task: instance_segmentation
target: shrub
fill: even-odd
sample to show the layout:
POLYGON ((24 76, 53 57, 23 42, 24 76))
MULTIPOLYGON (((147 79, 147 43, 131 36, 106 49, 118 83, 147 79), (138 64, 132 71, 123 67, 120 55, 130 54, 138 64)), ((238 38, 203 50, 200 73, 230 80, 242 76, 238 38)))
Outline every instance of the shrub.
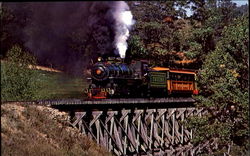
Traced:
POLYGON ((1 63, 2 64, 1 71, 1 86, 2 90, 1 95, 1 101, 15 101, 32 100, 37 98, 37 94, 36 94, 39 88, 39 85, 38 85, 36 80, 38 75, 36 71, 28 69, 28 65, 33 65, 37 64, 35 59, 32 55, 27 52, 23 51, 18 45, 14 45, 7 53, 7 62, 1 63))

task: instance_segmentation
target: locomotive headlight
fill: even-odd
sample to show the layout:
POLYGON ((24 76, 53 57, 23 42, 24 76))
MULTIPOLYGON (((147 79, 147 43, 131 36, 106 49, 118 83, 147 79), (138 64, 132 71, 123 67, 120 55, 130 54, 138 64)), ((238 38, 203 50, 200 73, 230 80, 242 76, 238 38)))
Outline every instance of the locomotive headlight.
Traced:
POLYGON ((97 75, 99 75, 103 72, 99 69, 97 69, 96 72, 97 75))
POLYGON ((100 63, 99 63, 95 65, 94 65, 91 71, 91 75, 93 79, 98 81, 102 81, 107 79, 109 75, 109 71, 105 65, 100 63))

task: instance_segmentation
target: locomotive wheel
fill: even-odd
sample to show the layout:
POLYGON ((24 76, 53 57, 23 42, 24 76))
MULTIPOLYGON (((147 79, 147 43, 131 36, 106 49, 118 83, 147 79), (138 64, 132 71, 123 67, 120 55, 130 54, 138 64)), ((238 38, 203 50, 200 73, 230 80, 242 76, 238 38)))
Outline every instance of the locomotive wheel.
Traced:
POLYGON ((88 97, 91 98, 92 98, 92 93, 88 93, 88 97))
POLYGON ((143 97, 145 96, 143 92, 141 92, 140 96, 143 97))
POLYGON ((95 88, 96 88, 96 85, 94 84, 93 84, 89 85, 89 87, 90 89, 95 88))
POLYGON ((140 96, 144 98, 148 96, 147 91, 146 91, 143 89, 142 88, 140 95, 140 96))
POLYGON ((147 92, 147 93, 146 97, 150 97, 151 96, 150 91, 149 89, 147 92))
POLYGON ((151 93, 150 95, 150 89, 146 86, 141 87, 139 90, 141 98, 142 97, 147 98, 145 97, 150 97, 151 93))

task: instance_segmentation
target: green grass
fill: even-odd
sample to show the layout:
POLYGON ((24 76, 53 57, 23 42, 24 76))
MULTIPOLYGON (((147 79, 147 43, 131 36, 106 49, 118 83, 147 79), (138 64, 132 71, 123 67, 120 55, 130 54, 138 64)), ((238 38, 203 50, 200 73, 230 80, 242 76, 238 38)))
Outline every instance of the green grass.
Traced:
MULTIPOLYGON (((40 88, 36 94, 37 94, 38 99, 36 98, 38 100, 55 99, 59 99, 80 98, 85 98, 83 91, 88 85, 85 77, 76 77, 63 73, 50 72, 48 71, 36 70, 38 77, 35 81, 37 81, 39 85, 41 89, 40 88)), ((7 62, 5 62, 1 61, 1 72, 5 67, 7 62)))
POLYGON ((38 94, 40 94, 42 98, 43 97, 44 97, 48 99, 58 99, 77 98, 84 98, 83 90, 87 87, 87 83, 84 77, 80 78, 81 77, 75 77, 62 73, 58 73, 43 71, 38 71, 39 73, 39 81, 41 82, 42 88, 39 92, 38 94))

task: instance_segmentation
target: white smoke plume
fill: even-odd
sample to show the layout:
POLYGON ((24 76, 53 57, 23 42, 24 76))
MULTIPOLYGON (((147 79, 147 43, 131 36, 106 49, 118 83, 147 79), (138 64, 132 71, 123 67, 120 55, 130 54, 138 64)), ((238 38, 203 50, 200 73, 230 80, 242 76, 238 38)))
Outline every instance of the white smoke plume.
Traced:
POLYGON ((114 40, 116 48, 118 51, 121 58, 125 58, 127 47, 127 40, 129 36, 129 31, 135 22, 133 19, 133 16, 130 10, 128 5, 123 1, 119 1, 116 6, 116 10, 114 13, 114 17, 116 21, 115 32, 115 40, 114 40))

